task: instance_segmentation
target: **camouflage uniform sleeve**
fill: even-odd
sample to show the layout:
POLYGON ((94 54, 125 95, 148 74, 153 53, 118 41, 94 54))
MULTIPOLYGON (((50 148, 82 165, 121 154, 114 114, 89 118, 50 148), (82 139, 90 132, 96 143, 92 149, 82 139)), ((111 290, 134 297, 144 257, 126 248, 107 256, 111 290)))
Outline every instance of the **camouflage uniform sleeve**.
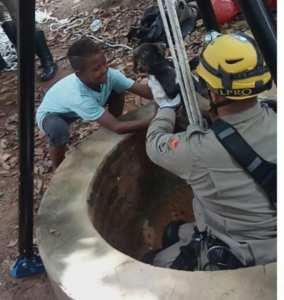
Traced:
POLYGON ((175 111, 171 109, 167 108, 160 110, 149 126, 146 139, 146 150, 149 157, 154 163, 167 170, 186 180, 190 179, 189 178, 192 165, 187 135, 187 132, 173 134, 176 116, 175 111))

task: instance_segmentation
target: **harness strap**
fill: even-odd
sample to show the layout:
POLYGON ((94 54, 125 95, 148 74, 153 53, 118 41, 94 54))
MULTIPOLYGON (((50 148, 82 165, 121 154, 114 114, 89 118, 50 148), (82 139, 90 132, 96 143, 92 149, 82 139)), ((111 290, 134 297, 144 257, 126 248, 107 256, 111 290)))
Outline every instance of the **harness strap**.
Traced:
POLYGON ((267 195, 273 207, 277 210, 277 165, 273 163, 269 162, 265 160, 252 149, 235 128, 227 123, 221 119, 217 119, 210 127, 215 134, 218 140, 237 163, 243 168, 245 172, 255 180, 262 188, 267 195))

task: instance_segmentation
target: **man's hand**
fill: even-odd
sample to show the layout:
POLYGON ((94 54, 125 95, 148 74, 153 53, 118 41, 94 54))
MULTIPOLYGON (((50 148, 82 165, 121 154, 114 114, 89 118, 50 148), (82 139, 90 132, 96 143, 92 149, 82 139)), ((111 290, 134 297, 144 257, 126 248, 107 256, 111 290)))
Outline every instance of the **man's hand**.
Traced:
POLYGON ((152 120, 152 118, 148 119, 123 122, 122 122, 117 119, 110 113, 106 110, 101 117, 96 120, 96 122, 100 124, 102 126, 118 134, 123 134, 136 132, 141 131, 147 129, 149 125, 152 120))
POLYGON ((151 100, 153 100, 153 95, 151 90, 148 85, 142 84, 136 82, 132 87, 128 90, 129 92, 142 97, 151 100))

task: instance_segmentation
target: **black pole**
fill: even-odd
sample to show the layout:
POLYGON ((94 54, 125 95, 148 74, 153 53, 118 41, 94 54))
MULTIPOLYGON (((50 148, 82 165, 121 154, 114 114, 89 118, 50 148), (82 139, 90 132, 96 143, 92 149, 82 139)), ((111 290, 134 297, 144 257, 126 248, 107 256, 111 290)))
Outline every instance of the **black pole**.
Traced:
POLYGON ((18 92, 19 144, 19 197, 18 202, 19 212, 19 251, 20 259, 31 259, 33 255, 33 212, 34 164, 34 113, 35 69, 35 0, 18 0, 18 75, 19 79, 18 92))
MULTIPOLYGON (((203 20, 203 22, 207 30, 207 31, 214 30, 218 32, 220 32, 220 29, 215 15, 211 1, 212 0, 196 0, 196 2, 198 6, 200 14, 203 20)), ((247 0, 249 1, 251 0, 247 0)))
POLYGON ((272 14, 265 0, 238 0, 239 5, 244 15, 254 37, 261 51, 265 61, 270 71, 275 84, 277 84, 277 34, 276 30, 277 26, 272 14))

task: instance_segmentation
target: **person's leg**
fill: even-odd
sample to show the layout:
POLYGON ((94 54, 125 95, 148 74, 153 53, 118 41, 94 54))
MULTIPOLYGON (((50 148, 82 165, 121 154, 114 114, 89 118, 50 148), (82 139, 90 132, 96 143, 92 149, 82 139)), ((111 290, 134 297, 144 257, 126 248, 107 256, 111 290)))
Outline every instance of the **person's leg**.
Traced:
POLYGON ((66 146, 69 140, 69 128, 68 124, 65 119, 61 116, 57 114, 48 114, 44 119, 42 124, 44 132, 45 132, 49 139, 49 152, 53 167, 54 172, 60 164, 61 164, 65 157, 66 150, 66 146))
POLYGON ((1 55, 0 53, 0 72, 4 70, 5 70, 6 66, 7 68, 7 63, 6 62, 1 55))
POLYGON ((5 33, 8 37, 9 39, 15 47, 17 50, 17 31, 15 23, 13 20, 9 20, 4 22, 3 21, 2 27, 5 33))
POLYGON ((9 39, 14 45, 16 48, 17 40, 17 32, 15 23, 18 19, 12 19, 11 12, 9 12, 8 6, 13 12, 14 17, 17 13, 15 12, 16 8, 15 4, 12 0, 10 4, 10 1, 2 1, 5 3, 0 2, 0 22, 2 23, 2 27, 5 33, 8 37, 9 39))
POLYGON ((49 146, 49 150, 50 158, 52 162, 53 170, 53 172, 57 169, 64 159, 65 158, 65 154, 67 149, 67 143, 65 143, 59 146, 53 147, 55 146, 49 146))
POLYGON ((17 14, 17 10, 18 4, 17 0, 1 0, 0 5, 0 18, 1 23, 3 23, 7 21, 11 21, 12 19, 17 25, 17 18, 18 20, 17 14), (1 17, 5 17, 4 19, 1 17), (3 12, 5 13, 2 13, 3 12))
MULTIPOLYGON (((41 64, 43 71, 41 75, 41 79, 43 82, 51 80, 55 75, 58 68, 48 47, 46 40, 44 31, 40 28, 38 24, 36 24, 35 27, 36 52, 36 55, 40 58, 41 64)), ((17 22, 17 0, 3 0, 0 3, 0 20, 2 23, 2 27, 8 37, 17 49, 17 28, 16 30, 17 22)))
POLYGON ((107 101, 108 109, 108 110, 114 117, 118 117, 122 115, 123 111, 125 95, 125 93, 117 94, 116 92, 112 91, 107 101))
POLYGON ((47 44, 44 31, 37 25, 36 26, 36 37, 35 35, 36 41, 36 53, 39 58, 40 58, 41 64, 43 71, 41 75, 41 81, 45 82, 50 80, 54 77, 56 73, 58 68, 56 63, 54 62, 53 57, 51 53, 47 44))

